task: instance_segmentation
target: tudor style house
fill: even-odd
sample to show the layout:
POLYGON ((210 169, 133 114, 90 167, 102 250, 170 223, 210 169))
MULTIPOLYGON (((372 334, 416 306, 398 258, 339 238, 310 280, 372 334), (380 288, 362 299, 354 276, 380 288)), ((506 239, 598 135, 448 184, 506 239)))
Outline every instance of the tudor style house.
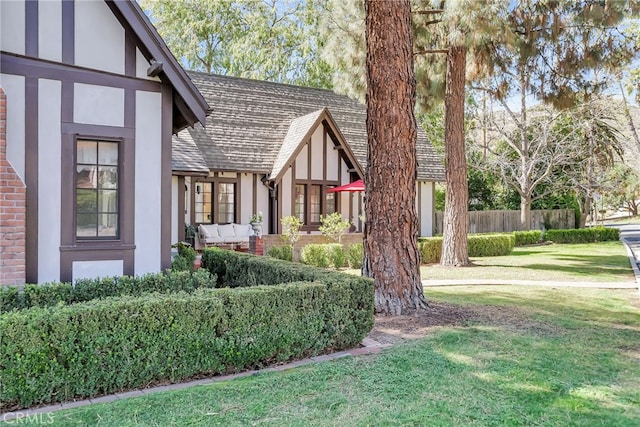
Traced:
MULTIPOLYGON (((210 105, 215 105, 215 117, 207 120, 206 126, 196 125, 179 133, 173 140, 174 241, 183 238, 184 224, 219 223, 247 223, 252 214, 263 212, 265 234, 281 234, 280 218, 290 215, 298 216, 304 224, 303 231, 311 233, 318 231, 321 216, 336 211, 354 223, 362 231, 363 192, 329 192, 333 188, 363 178, 367 155, 366 110, 364 105, 332 91, 224 76, 187 72, 210 105)), ((423 131, 419 128, 417 150, 417 206, 420 236, 433 235, 434 219, 434 185, 446 179, 442 159, 436 154, 423 131)))
POLYGON ((157 272, 170 266, 171 249, 172 183, 172 134, 199 121, 204 126, 209 107, 135 1, 16 1, 0 2, 0 85, 6 94, 6 109, 0 108, 0 115, 6 114, 6 136, 0 144, 0 166, 10 179, 0 179, 0 240, 14 244, 0 246, 0 284, 39 283, 50 281, 71 281, 79 278, 157 272), (26 277, 15 277, 21 270, 26 277))

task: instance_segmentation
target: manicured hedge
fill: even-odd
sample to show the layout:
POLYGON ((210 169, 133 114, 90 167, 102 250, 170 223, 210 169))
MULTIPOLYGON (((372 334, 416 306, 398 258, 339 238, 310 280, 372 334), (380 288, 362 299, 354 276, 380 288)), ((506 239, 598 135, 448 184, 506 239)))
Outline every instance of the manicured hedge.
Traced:
POLYGON ((600 226, 597 227, 582 229, 547 230, 544 235, 545 240, 554 242, 555 243, 587 243, 609 241, 615 241, 619 240, 619 229, 615 228, 608 228, 600 226))
MULTIPOLYGON (((345 251, 343 245, 338 243, 330 243, 328 244, 310 244, 306 245, 301 249, 300 260, 303 264, 324 268, 331 267, 338 269, 346 266, 348 261, 348 255, 345 251)), ((360 267, 352 265, 352 268, 360 268, 362 263, 362 258, 359 262, 360 267)))
POLYGON ((529 231, 517 231, 513 232, 515 240, 515 246, 533 245, 542 241, 542 230, 531 230, 529 231))
POLYGON ((271 286, 283 283, 303 281, 321 283, 327 287, 332 298, 336 298, 331 309, 331 316, 327 318, 327 327, 337 332, 336 348, 344 348, 359 343, 373 327, 374 288, 372 279, 309 266, 303 264, 223 250, 216 248, 210 248, 205 250, 202 256, 202 268, 206 268, 218 277, 218 286, 231 288, 264 285, 271 286))
POLYGON ((357 345, 371 328, 373 321, 373 286, 369 280, 356 280, 340 282, 327 279, 330 284, 302 282, 288 284, 237 289, 200 289, 191 294, 184 292, 169 295, 151 294, 135 298, 117 297, 76 304, 33 308, 6 313, 0 316, 0 385, 0 404, 4 410, 44 403, 89 397, 148 385, 158 381, 177 381, 199 374, 215 374, 260 367, 270 363, 308 356, 327 350, 357 345))
POLYGON ((418 247, 420 251, 421 255, 421 262, 424 264, 439 263, 440 261, 442 250, 442 245, 443 237, 423 237, 418 239, 418 247))
MULTIPOLYGON (((511 253, 515 245, 515 236, 510 233, 506 234, 472 234, 468 235, 468 253, 470 257, 499 256, 507 255, 511 253)), ((419 238, 418 245, 422 258, 422 263, 436 263, 440 261, 442 250, 442 237, 424 237, 419 238)))
POLYGON ((127 295, 136 296, 152 292, 159 292, 163 293, 183 291, 191 292, 199 288, 210 288, 215 287, 217 279, 211 276, 207 270, 200 270, 192 274, 187 271, 171 271, 166 274, 160 273, 134 277, 128 276, 78 280, 74 285, 67 283, 48 283, 40 285, 26 285, 21 293, 11 287, 0 291, 0 313, 16 309, 50 306, 63 302, 69 304, 87 301, 98 298, 127 295))

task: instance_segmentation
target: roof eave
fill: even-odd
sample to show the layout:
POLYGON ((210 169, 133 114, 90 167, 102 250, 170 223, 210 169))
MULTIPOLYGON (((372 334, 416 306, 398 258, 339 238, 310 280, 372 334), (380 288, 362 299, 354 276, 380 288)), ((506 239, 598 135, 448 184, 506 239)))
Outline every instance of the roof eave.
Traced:
POLYGON ((185 117, 186 121, 193 125, 197 120, 205 127, 207 115, 211 112, 209 105, 170 51, 155 28, 136 1, 115 0, 106 2, 117 8, 136 35, 144 45, 153 59, 162 63, 162 72, 167 78, 192 114, 192 117, 185 117))

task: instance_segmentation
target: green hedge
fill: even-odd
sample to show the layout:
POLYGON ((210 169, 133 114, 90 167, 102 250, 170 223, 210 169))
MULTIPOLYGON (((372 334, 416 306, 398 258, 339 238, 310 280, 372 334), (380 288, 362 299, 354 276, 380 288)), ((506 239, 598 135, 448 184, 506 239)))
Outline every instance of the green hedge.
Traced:
POLYGON ((128 276, 78 280, 74 285, 67 283, 48 283, 40 285, 29 284, 25 286, 23 292, 19 293, 15 288, 10 287, 0 291, 0 313, 16 309, 35 307, 53 306, 61 302, 69 304, 87 301, 98 298, 127 295, 132 296, 138 296, 145 293, 156 292, 164 293, 181 291, 192 292, 196 289, 215 287, 217 280, 209 274, 208 270, 198 270, 197 272, 191 273, 187 271, 171 271, 166 274, 160 273, 134 277, 128 276))
MULTIPOLYGON (((468 235, 468 253, 470 257, 500 256, 509 255, 512 251, 515 245, 515 236, 510 233, 506 234, 472 234, 468 235)), ((418 241, 418 245, 422 259, 422 263, 428 264, 440 262, 442 251, 442 237, 421 237, 418 241)))
POLYGON ((327 279, 328 284, 307 282, 237 289, 201 289, 191 294, 184 292, 169 295, 151 294, 136 298, 116 297, 76 304, 33 308, 6 313, 0 316, 0 385, 0 405, 4 408, 28 407, 32 405, 94 396, 167 381, 176 381, 201 374, 208 375, 260 367, 264 365, 357 345, 373 325, 373 285, 367 280, 345 280, 338 283, 327 279))
POLYGON ((264 285, 271 286, 283 283, 303 281, 321 283, 325 285, 342 308, 331 308, 332 315, 327 320, 327 327, 338 332, 336 344, 336 349, 355 345, 363 339, 373 326, 374 288, 372 279, 286 261, 223 250, 216 248, 210 248, 205 250, 202 256, 202 267, 206 268, 218 277, 218 286, 231 288, 264 285))
POLYGON ((596 227, 583 229, 547 230, 544 235, 545 240, 554 242, 555 243, 587 243, 609 241, 615 241, 619 240, 619 229, 615 228, 608 228, 600 226, 596 227))
POLYGON ((342 244, 336 243, 331 243, 329 244, 310 244, 306 245, 301 249, 300 260, 303 264, 324 268, 331 267, 338 269, 347 265, 347 255, 342 244))
POLYGON ((515 246, 533 245, 542 241, 542 231, 538 230, 531 230, 529 231, 517 231, 513 232, 515 240, 515 246))
POLYGON ((418 247, 420 251, 421 255, 421 262, 425 264, 439 263, 440 261, 442 250, 442 237, 421 237, 418 241, 418 247))

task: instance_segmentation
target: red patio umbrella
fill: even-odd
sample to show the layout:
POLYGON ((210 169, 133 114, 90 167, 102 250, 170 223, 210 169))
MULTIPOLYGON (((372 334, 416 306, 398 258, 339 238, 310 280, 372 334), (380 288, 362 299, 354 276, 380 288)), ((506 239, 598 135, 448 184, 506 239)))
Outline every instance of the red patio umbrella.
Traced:
POLYGON ((351 183, 350 183, 337 187, 327 190, 328 193, 337 192, 360 192, 365 190, 364 184, 362 179, 359 180, 351 183))

